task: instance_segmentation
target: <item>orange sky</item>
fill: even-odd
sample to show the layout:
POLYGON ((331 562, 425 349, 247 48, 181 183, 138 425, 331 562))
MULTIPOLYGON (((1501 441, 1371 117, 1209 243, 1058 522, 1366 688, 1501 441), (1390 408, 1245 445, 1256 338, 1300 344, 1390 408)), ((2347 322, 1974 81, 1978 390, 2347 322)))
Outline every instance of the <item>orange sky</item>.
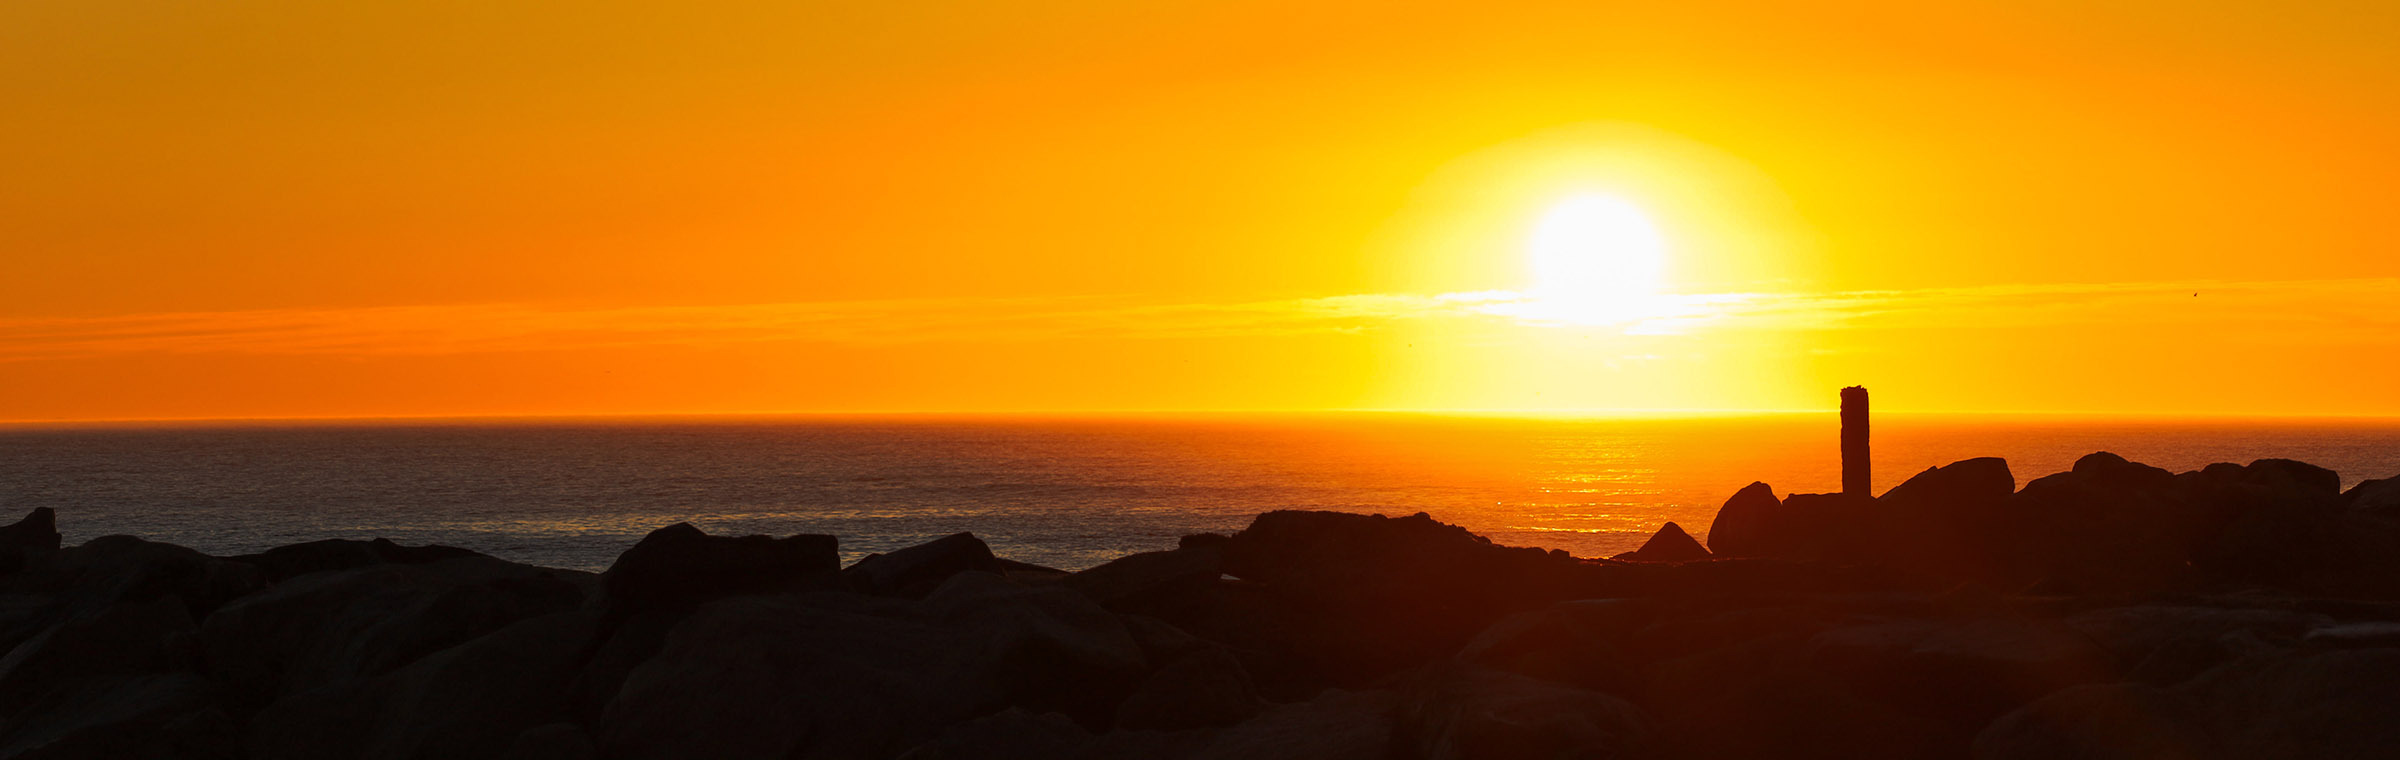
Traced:
POLYGON ((1384 409, 1634 410, 1823 408, 1845 384, 1874 387, 1879 410, 2400 415, 2400 66, 2400 11, 2389 4, 2008 3, 1020 3, 222 2, 176 5, 99 0, 0 5, 0 420, 133 418, 915 410, 1384 409), (1663 284, 1642 306, 1564 321, 1531 297, 1527 236, 1559 201, 1595 192, 1640 207, 1665 241, 1663 284))

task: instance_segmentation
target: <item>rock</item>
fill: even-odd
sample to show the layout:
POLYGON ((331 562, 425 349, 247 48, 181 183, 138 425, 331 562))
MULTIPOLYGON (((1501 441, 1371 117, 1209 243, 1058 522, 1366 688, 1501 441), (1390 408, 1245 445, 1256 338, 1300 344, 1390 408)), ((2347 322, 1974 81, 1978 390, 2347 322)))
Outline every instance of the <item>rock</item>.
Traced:
POLYGON ((600 577, 613 614, 620 616, 648 610, 688 610, 715 599, 741 594, 790 592, 833 588, 839 565, 837 540, 832 536, 805 534, 778 539, 764 536, 725 537, 708 535, 688 523, 681 523, 654 530, 620 556, 600 577))
POLYGON ((1723 504, 1710 525, 1708 547, 1713 553, 1723 556, 1760 556, 1758 551, 1767 539, 1764 538, 1773 514, 1779 511, 1782 502, 1765 482, 1754 482, 1740 490, 1723 504))
POLYGON ((1837 627, 1812 637, 1806 655, 1811 671, 1862 696, 1889 704, 1946 728, 1959 749, 1988 721, 2060 688, 2115 679, 2119 670, 2116 659, 2071 627, 2053 621, 1995 617, 1959 619, 1904 620, 1837 627))
POLYGON ((986 544, 972 534, 962 532, 886 554, 871 555, 845 570, 842 575, 851 587, 869 593, 888 595, 920 596, 957 573, 973 571, 1000 574, 1006 570, 986 544))
POLYGON ((262 587, 265 581, 256 567, 212 557, 187 548, 125 536, 105 536, 74 547, 58 550, 49 560, 8 577, 3 584, 11 590, 48 596, 57 609, 69 612, 100 609, 118 602, 168 598, 177 599, 194 619, 200 619, 230 600, 262 587))
POLYGON ((1637 550, 1616 555, 1612 559, 1643 562, 1682 562, 1706 559, 1710 556, 1709 551, 1671 520, 1663 526, 1637 550))
POLYGON ((2400 649, 2360 649, 2245 658, 2201 675, 2177 688, 2208 709, 2203 724, 2230 757, 2284 757, 2359 758, 2387 756, 2400 742, 2400 649))
POLYGON ((2287 490, 2313 494, 2329 498, 2341 495, 2341 479, 2335 471, 2295 460, 2269 458, 2254 461, 2244 469, 2243 478, 2245 482, 2280 491, 2287 490))
POLYGON ((939 727, 981 713, 995 700, 960 687, 955 675, 972 670, 978 643, 927 620, 904 601, 828 593, 736 597, 705 604, 677 625, 657 654, 630 672, 596 727, 595 743, 603 757, 621 759, 708 757, 724 759, 887 756, 922 742, 939 727))
POLYGON ((497 760, 594 760, 598 757, 595 745, 581 727, 572 723, 556 723, 530 728, 519 734, 497 760))
POLYGON ((1959 461, 1942 467, 1928 469, 1878 498, 1873 513, 1858 530, 1879 534, 1872 542, 1872 554, 1893 567, 1955 580, 2009 585, 2015 582, 2005 559, 2018 548, 2002 539, 2012 518, 2005 505, 2015 490, 2015 481, 2004 459, 1987 457, 1959 461))
POLYGON ((1223 571, 1242 582, 1226 585, 1209 620, 1194 623, 1193 633, 1221 641, 1239 653, 1269 699, 1300 699, 1328 686, 1358 689, 1388 675, 1447 655, 1503 615, 1569 598, 1610 595, 1610 567, 1536 549, 1504 547, 1423 514, 1398 519, 1342 513, 1279 511, 1260 515, 1248 528, 1225 542, 1223 571))
POLYGON ((2345 505, 2351 511, 2389 517, 2400 517, 2400 477, 2363 481, 2344 494, 2345 505))
POLYGON ((982 688, 1008 704, 1043 712, 1060 711, 1094 726, 1104 724, 1122 696, 1150 669, 1146 654, 1122 619, 1074 592, 1054 587, 1022 587, 989 573, 973 572, 956 574, 924 599, 921 607, 948 628, 979 640, 980 656, 973 666, 982 688))
POLYGON ((1994 722, 1974 741, 1975 756, 1982 758, 2241 758, 2264 757, 2362 758, 2387 756, 2400 739, 2400 651, 2382 648, 2255 655, 2237 660, 2170 689, 2138 684, 2096 685, 2058 692, 1994 722))
POLYGON ((192 670, 199 661, 197 630, 181 602, 166 596, 121 603, 68 618, 13 648, 0 661, 0 713, 21 710, 55 692, 94 679, 171 673, 192 670))
POLYGON ((1395 740, 1412 757, 1439 760, 1643 756, 1650 729, 1646 717, 1631 704, 1613 696, 1513 674, 1457 664, 1439 664, 1416 679, 1405 693, 1399 709, 1395 740))
POLYGON ((1766 522, 1767 530, 1759 542, 1758 555, 1767 557, 1848 563, 1876 561, 1889 555, 1899 539, 1888 533, 1872 496, 1844 493, 1825 494, 1789 494, 1766 522))
POLYGON ((2069 688, 2045 697, 1993 722, 1973 740, 1972 755, 1980 760, 2177 760, 2223 757, 2197 718, 2202 709, 2182 694, 2140 684, 2094 684, 2069 688))
POLYGON ((2121 665, 2121 679, 2162 686, 2172 685, 2227 662, 2264 651, 2297 645, 2304 637, 2331 624, 2331 619, 2323 615, 2290 610, 2160 604, 2094 609, 2067 616, 2065 624, 2107 651, 2121 665))
POLYGON ((1168 662, 1135 687, 1117 707, 1114 724, 1118 729, 1145 730, 1180 730, 1221 726, 1241 721, 1257 713, 1264 704, 1239 661, 1219 647, 1203 648, 1168 662))
POLYGON ((1129 555, 1071 575, 1064 582, 1067 588, 1083 593, 1111 610, 1177 620, 1187 620, 1213 601, 1222 570, 1222 554, 1217 547, 1207 546, 1129 555))
POLYGON ((2016 491, 2016 484, 2005 460, 1997 457, 1982 457, 1958 461, 1942 467, 1929 468, 1887 492, 1877 500, 1887 505, 1908 509, 1933 509, 1954 505, 1990 505, 2004 500, 2016 491))
POLYGON ((1205 745, 1191 755, 1192 760, 1382 760, 1393 756, 1394 713, 1400 702, 1395 692, 1379 690, 1355 691, 1331 689, 1305 701, 1273 706, 1251 719, 1215 733, 1205 745))
POLYGON ((0 757, 111 760, 118 758, 238 758, 238 728, 219 706, 219 691, 208 681, 190 672, 110 676, 82 679, 70 688, 52 692, 32 707, 19 712, 0 729, 0 757))
POLYGON ((375 565, 344 571, 306 574, 227 605, 203 621, 202 628, 211 674, 233 689, 245 704, 262 705, 278 696, 391 672, 421 657, 502 628, 518 620, 574 609, 585 602, 585 592, 564 572, 477 557, 418 564, 375 565))
MULTIPOLYGON (((1111 708, 1147 667, 1139 646, 1116 617, 1079 594, 1055 587, 1023 589, 985 572, 956 575, 921 601, 832 593, 734 597, 706 605, 676 626, 657 655, 633 670, 598 725, 601 755, 613 758, 750 758, 891 756, 932 739, 941 727, 1012 706, 1077 715, 1111 708)), ((1105 722, 1106 713, 1084 719, 1105 722)))
POLYGON ((0 527, 0 575, 9 574, 46 559, 57 551, 61 544, 61 537, 55 526, 55 511, 47 506, 35 509, 17 523, 0 527))
POLYGON ((270 582, 280 582, 306 573, 342 570, 381 564, 419 564, 463 557, 483 557, 487 556, 467 549, 436 545, 416 547, 402 546, 386 539, 378 538, 371 541, 331 539, 277 547, 257 554, 237 556, 228 559, 258 566, 270 582))
POLYGON ((1659 605, 1644 598, 1563 601, 1546 609, 1515 614, 1487 628, 1460 650, 1457 659, 1470 664, 1606 693, 1626 694, 1640 688, 1639 662, 1622 651, 1637 631, 1651 624, 1659 614, 1659 605))
POLYGON ((597 614, 589 610, 576 610, 518 621, 498 631, 424 657, 392 673, 367 680, 341 683, 291 695, 263 709, 253 721, 248 756, 257 760, 335 758, 382 760, 499 757, 525 741, 522 734, 568 717, 568 695, 579 665, 597 628, 597 614))

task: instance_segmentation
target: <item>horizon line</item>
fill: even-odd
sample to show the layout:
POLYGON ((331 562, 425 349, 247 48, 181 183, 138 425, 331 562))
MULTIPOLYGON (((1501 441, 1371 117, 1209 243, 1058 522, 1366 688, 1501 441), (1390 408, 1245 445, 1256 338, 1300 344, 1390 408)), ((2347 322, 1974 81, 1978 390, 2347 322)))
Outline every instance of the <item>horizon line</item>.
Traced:
MULTIPOLYGON (((1312 408, 930 409, 577 412, 568 413, 356 414, 249 416, 188 416, 0 419, 0 427, 32 428, 39 427, 301 423, 305 424, 374 423, 637 421, 701 420, 757 420, 777 418, 1009 418, 1030 419, 1177 417, 1205 416, 1238 417, 1377 415, 1406 416, 1582 419, 1693 418, 1838 414, 1837 407, 1790 409, 1679 408, 1667 409, 1584 408, 1572 409, 1466 408, 1352 408, 1312 408)), ((2039 410, 1878 410, 1875 416, 1938 417, 2078 418, 2083 419, 2257 421, 2400 421, 2400 413, 2134 411, 2128 412, 2039 410)))

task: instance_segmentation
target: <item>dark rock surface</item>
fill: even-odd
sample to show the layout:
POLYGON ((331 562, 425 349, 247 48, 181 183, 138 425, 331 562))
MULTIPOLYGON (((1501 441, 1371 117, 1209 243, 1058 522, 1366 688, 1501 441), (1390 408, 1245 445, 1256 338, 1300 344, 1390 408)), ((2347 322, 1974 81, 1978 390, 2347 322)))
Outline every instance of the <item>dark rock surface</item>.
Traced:
POLYGON ((1807 758, 2203 758, 2388 756, 2400 733, 2400 523, 2381 480, 2338 493, 2339 477, 2304 463, 2270 458, 2176 474, 2103 453, 2017 489, 2004 461, 1977 458, 1926 470, 1878 498, 1741 490, 1718 515, 1706 550, 1673 524, 1618 562, 1499 545, 1432 518, 1273 511, 1232 536, 1206 534, 1071 574, 1009 561, 964 532, 839 568, 831 536, 722 537, 682 524, 654 531, 599 576, 518 565, 464 550, 369 541, 317 541, 230 559, 121 535, 58 549, 46 512, 0 532, 0 551, 19 551, 0 583, 0 759, 82 757, 587 760, 649 758, 1807 758))
POLYGON ((1710 556, 1709 551, 1671 520, 1663 526, 1637 550, 1616 555, 1612 559, 1624 561, 1651 562, 1685 562, 1705 559, 1710 556))
POLYGON ((1722 505, 1710 525, 1708 547, 1715 555, 1733 557, 1759 556, 1760 548, 1774 528, 1769 524, 1780 510, 1781 500, 1765 482, 1754 482, 1739 490, 1722 505))
POLYGON ((1008 569, 986 544, 971 533, 962 532, 885 554, 870 555, 842 572, 844 579, 855 589, 874 594, 889 595, 922 596, 950 577, 963 572, 977 571, 1005 575, 1008 569))
POLYGON ((33 563, 41 561, 58 550, 62 539, 55 526, 55 511, 47 507, 35 509, 17 523, 0 527, 0 575, 16 572, 33 563))

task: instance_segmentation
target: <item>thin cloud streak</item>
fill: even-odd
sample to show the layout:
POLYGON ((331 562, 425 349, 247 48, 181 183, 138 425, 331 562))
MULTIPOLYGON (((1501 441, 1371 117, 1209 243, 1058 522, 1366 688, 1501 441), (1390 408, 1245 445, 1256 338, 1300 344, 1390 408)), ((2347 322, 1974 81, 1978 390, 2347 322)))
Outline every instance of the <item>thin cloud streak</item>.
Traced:
POLYGON ((2400 278, 2271 282, 2175 282, 2035 285, 1807 294, 1744 293, 1660 296, 1635 308, 1584 309, 1548 304, 1524 294, 1500 291, 1432 295, 1378 294, 1214 304, 1138 304, 1129 298, 947 299, 608 308, 491 304, 139 314, 103 317, 0 320, 0 362, 139 355, 242 354, 407 356, 654 346, 797 342, 890 344, 1070 340, 1151 340, 1364 333, 1411 321, 1454 320, 1496 324, 1600 326, 1634 335, 1667 335, 1722 331, 1884 330, 2187 326, 2244 332, 2306 330, 2325 336, 2388 335, 2400 327, 2400 278))

